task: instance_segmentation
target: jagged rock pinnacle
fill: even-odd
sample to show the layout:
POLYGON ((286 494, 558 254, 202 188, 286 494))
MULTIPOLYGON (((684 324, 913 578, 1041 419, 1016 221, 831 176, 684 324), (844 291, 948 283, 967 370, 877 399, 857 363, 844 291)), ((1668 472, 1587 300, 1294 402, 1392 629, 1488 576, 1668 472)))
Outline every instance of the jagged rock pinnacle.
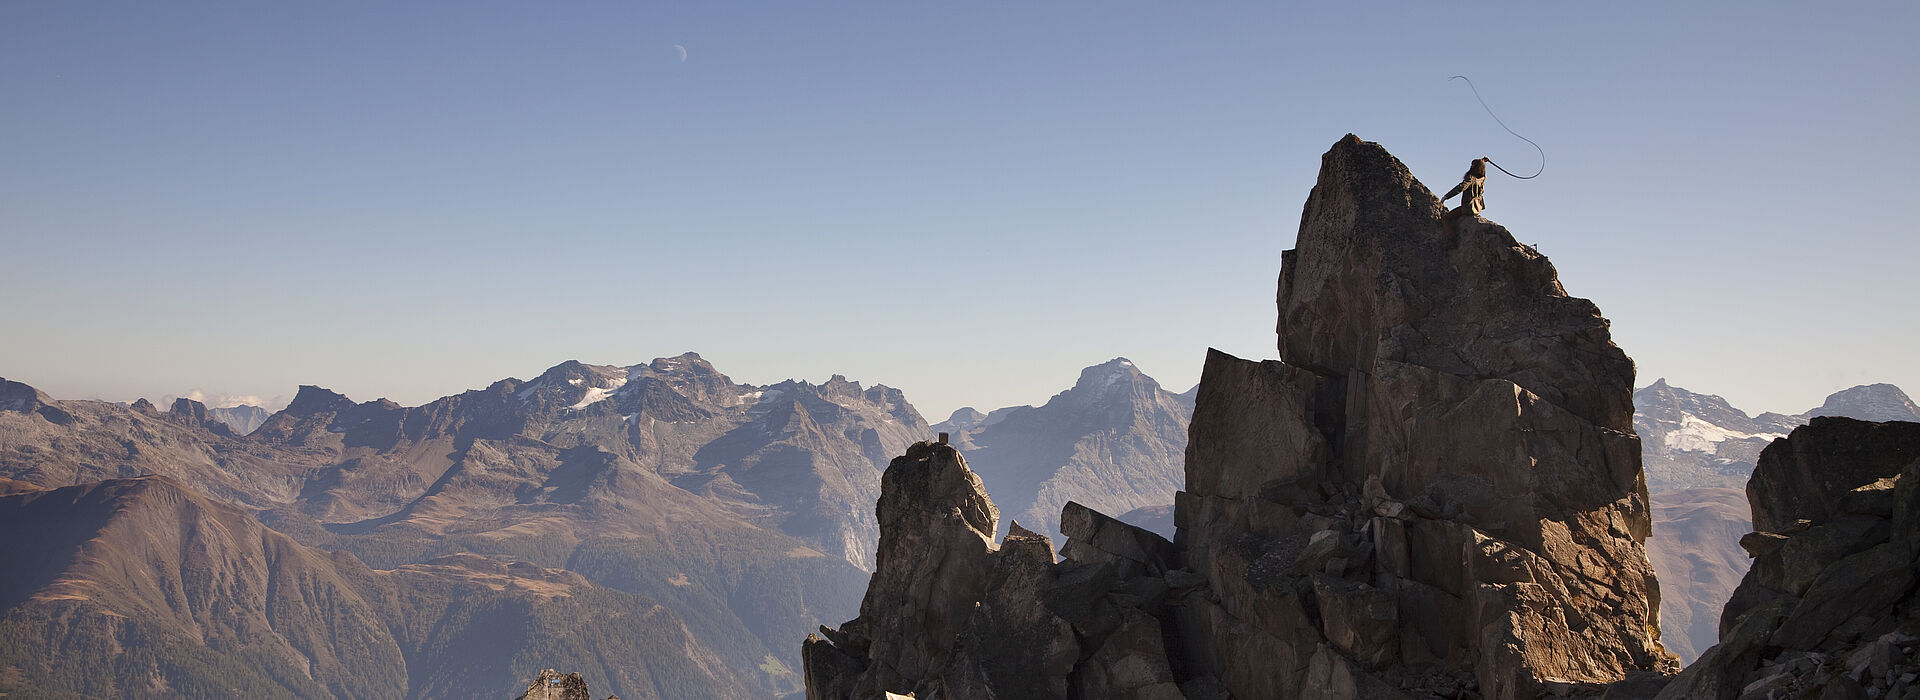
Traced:
POLYGON ((1074 503, 1064 505, 1065 561, 1043 567, 1028 545, 993 548, 991 518, 966 517, 977 481, 951 476, 965 466, 952 447, 918 445, 890 467, 880 504, 882 558, 860 618, 806 643, 809 698, 850 698, 913 690, 922 698, 986 697, 1008 687, 1035 698, 1261 698, 1538 697, 1555 685, 1608 684, 1635 672, 1676 670, 1658 640, 1658 590, 1642 544, 1651 528, 1638 442, 1632 431, 1632 366, 1592 303, 1566 295, 1549 261, 1494 224, 1474 216, 1443 228, 1441 203, 1382 147, 1348 135, 1327 153, 1303 214, 1296 247, 1283 255, 1277 298, 1280 361, 1253 362, 1210 351, 1197 394, 1173 543, 1074 503), (1033 651, 1017 662, 994 653, 1009 646, 1033 651), (904 477, 952 486, 907 489, 904 477))

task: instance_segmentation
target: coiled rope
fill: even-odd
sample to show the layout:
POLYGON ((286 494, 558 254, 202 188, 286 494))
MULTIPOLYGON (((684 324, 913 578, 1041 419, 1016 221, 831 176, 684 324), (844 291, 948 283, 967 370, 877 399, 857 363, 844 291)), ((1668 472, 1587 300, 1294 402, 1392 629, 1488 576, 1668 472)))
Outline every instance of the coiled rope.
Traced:
POLYGON ((1538 144, 1514 131, 1503 122, 1491 109, 1480 95, 1471 80, 1463 75, 1450 76, 1449 80, 1459 79, 1466 81, 1476 98, 1489 115, 1504 129, 1510 134, 1532 145, 1540 155, 1541 161, 1540 168, 1534 174, 1526 176, 1519 176, 1507 170, 1488 158, 1487 162, 1508 175, 1517 179, 1532 179, 1537 177, 1544 171, 1545 159, 1544 151, 1538 144))

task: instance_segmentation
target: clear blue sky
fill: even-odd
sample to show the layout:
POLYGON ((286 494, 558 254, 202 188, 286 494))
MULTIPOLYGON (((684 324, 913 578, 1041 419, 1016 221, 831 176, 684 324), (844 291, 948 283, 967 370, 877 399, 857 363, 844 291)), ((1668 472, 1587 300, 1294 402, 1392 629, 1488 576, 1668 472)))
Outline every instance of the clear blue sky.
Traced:
POLYGON ((1490 182, 1487 215, 1553 257, 1570 292, 1598 302, 1642 376, 1725 396, 1747 411, 1802 411, 1840 387, 1886 380, 1920 392, 1916 202, 1920 195, 1920 6, 1913 3, 1420 3, 1306 10, 1265 3, 204 3, 10 2, 0 5, 0 371, 61 397, 124 400, 189 393, 287 398, 302 382, 412 405, 569 360, 626 365, 694 349, 741 382, 849 377, 900 387, 934 421, 956 407, 1037 403, 1071 383, 1080 367, 1124 355, 1177 391, 1193 384, 1208 345, 1247 357, 1273 357, 1273 283, 1323 151, 1348 131, 1382 143, 1439 190, 1478 155, 1531 171, 1534 151, 1499 129, 1452 74, 1469 74, 1505 122, 1546 148, 1544 177, 1490 182))

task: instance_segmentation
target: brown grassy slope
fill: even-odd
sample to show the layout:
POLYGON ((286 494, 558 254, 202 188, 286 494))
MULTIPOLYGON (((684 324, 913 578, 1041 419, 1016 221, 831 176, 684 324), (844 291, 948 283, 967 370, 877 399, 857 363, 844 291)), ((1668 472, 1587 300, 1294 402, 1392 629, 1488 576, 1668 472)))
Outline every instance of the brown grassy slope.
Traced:
POLYGON ((1645 545, 1660 580, 1662 641, 1669 650, 1679 655, 1684 663, 1689 663, 1717 641, 1720 612, 1751 564, 1737 540, 1752 530, 1748 501, 1744 491, 1730 488, 1696 488, 1652 494, 1654 534, 1645 545))

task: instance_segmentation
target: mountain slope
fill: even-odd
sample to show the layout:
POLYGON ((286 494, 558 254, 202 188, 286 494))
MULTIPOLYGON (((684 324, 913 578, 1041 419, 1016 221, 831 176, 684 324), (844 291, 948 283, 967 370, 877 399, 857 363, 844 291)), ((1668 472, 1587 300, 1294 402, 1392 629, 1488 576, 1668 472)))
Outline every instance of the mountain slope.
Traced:
POLYGON ((11 534, 0 545, 0 556, 22 565, 6 567, 0 656, 29 684, 46 684, 91 696, 230 696, 323 698, 334 697, 401 698, 405 692, 377 679, 404 675, 405 660, 375 611, 336 570, 332 560, 258 524, 242 511, 213 503, 166 477, 145 477, 0 496, 0 528, 11 534))
POLYGON ((1658 492, 1691 487, 1742 488, 1759 452, 1774 439, 1784 437, 1796 424, 1793 417, 1765 413, 1756 420, 1716 395, 1697 394, 1668 384, 1664 378, 1634 392, 1635 429, 1641 438, 1650 491, 1658 492))
POLYGON ((1003 528, 1015 521, 1041 533, 1057 533, 1061 508, 1071 500, 1104 512, 1123 513, 1143 506, 1168 505, 1183 483, 1187 425, 1192 415, 1192 398, 1169 392, 1123 357, 1084 369, 1074 386, 1039 407, 1022 406, 995 410, 983 418, 962 414, 934 429, 949 431, 954 444, 967 452, 969 462, 1007 516, 1003 528))
POLYGON ((655 697, 660 687, 698 689, 674 697, 751 697, 716 654, 703 646, 671 611, 649 599, 593 585, 577 574, 467 555, 385 571, 370 570, 352 557, 309 549, 265 527, 241 510, 213 502, 166 477, 153 476, 50 490, 23 490, 0 498, 0 526, 24 535, 0 543, 0 556, 39 565, 9 567, 0 577, 7 613, 0 621, 0 655, 20 683, 0 682, 0 692, 56 688, 89 696, 366 698, 489 697, 543 666, 558 663, 589 670, 626 697, 655 697))
MULTIPOLYGON (((576 572, 607 601, 626 595, 657 602, 686 634, 682 647, 702 649, 715 681, 665 684, 671 697, 706 696, 690 688, 720 689, 722 698, 788 693, 800 687, 786 639, 854 610, 876 535, 871 513, 879 464, 931 430, 896 389, 862 386, 839 376, 820 386, 796 381, 764 387, 736 384, 692 353, 625 368, 565 362, 528 381, 510 379, 413 408, 382 400, 359 402, 318 387, 302 387, 294 401, 242 438, 194 402, 179 402, 164 414, 142 400, 133 406, 54 400, 17 382, 0 388, 0 477, 50 489, 149 474, 165 475, 218 501, 257 512, 261 521, 307 546, 347 552, 382 571, 398 571, 462 554, 576 572)), ((571 648, 566 637, 541 637, 531 628, 519 632, 530 658, 571 648)), ((587 605, 559 615, 598 625, 606 612, 587 605)), ((592 654, 611 654, 625 642, 600 634, 592 654)))
POLYGON ((1753 528, 1745 491, 1725 488, 1695 488, 1657 494, 1653 501, 1653 536, 1647 540, 1647 554, 1659 576, 1661 587, 1661 624, 1663 644, 1688 664, 1717 641, 1720 611, 1751 565, 1746 552, 1738 546, 1739 539, 1753 528))

